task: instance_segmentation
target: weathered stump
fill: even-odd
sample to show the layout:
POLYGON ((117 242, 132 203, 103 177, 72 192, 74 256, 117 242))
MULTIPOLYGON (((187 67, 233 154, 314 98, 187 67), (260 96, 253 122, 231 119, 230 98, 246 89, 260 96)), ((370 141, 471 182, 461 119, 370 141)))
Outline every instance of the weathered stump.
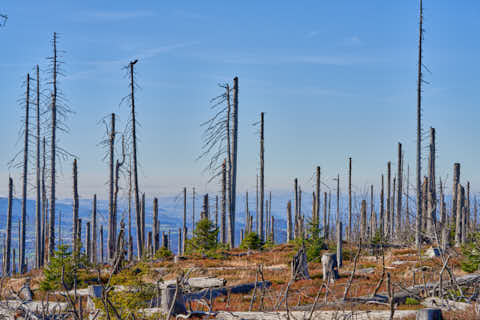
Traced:
POLYGON ((442 320, 442 314, 441 309, 426 308, 428 309, 424 309, 418 310, 416 317, 416 320, 442 320))
POLYGON ((292 278, 294 281, 301 280, 306 280, 310 279, 309 273, 308 269, 307 258, 304 245, 302 246, 297 253, 293 258, 291 265, 292 278))
POLYGON ((327 253, 322 255, 322 259, 321 259, 323 270, 323 277, 324 281, 334 281, 339 278, 338 272, 337 257, 335 253, 327 253))
POLYGON ((183 293, 181 287, 178 288, 178 292, 176 293, 177 288, 176 283, 172 285, 167 285, 162 291, 161 304, 163 311, 168 314, 171 307, 172 311, 171 315, 174 316, 181 314, 187 314, 183 293), (172 307, 173 302, 173 309, 172 307))

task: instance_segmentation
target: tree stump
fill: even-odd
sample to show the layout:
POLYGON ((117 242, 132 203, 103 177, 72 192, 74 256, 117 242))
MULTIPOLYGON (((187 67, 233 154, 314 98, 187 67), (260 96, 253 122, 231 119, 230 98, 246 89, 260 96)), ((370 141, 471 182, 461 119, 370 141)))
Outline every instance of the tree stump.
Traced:
POLYGON ((426 308, 428 309, 424 309, 418 310, 416 317, 416 320, 442 320, 442 314, 441 309, 426 308))
POLYGON ((337 257, 335 253, 327 253, 322 255, 322 259, 321 259, 323 270, 323 277, 324 281, 329 281, 335 282, 335 280, 339 278, 338 272, 337 257))
POLYGON ((181 314, 187 314, 183 293, 181 287, 178 288, 178 292, 176 293, 177 287, 176 289, 176 284, 171 284, 173 285, 168 285, 162 290, 161 303, 162 308, 164 313, 167 314, 174 303, 171 315, 174 316, 181 314), (177 298, 175 300, 175 293, 177 298))
POLYGON ((308 268, 307 258, 304 245, 302 246, 297 253, 293 258, 291 265, 292 278, 294 281, 301 280, 309 280, 310 278, 308 268))

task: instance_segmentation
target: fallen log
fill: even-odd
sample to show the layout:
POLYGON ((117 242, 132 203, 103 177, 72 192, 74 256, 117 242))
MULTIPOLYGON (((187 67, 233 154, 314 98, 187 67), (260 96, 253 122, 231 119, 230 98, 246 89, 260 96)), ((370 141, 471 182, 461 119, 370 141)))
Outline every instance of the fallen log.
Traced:
MULTIPOLYGON (((218 288, 207 288, 199 291, 188 293, 184 293, 184 298, 186 301, 191 300, 210 299, 214 299, 219 296, 223 295, 225 296, 229 294, 247 294, 255 288, 255 283, 247 283, 249 284, 244 284, 233 286, 229 286, 218 288)), ((257 289, 267 288, 271 286, 271 281, 264 281, 262 282, 257 282, 256 285, 257 289)))
MULTIPOLYGON (((219 311, 216 316, 216 319, 227 320, 236 320, 240 319, 245 320, 252 320, 256 319, 271 320, 296 319, 309 319, 310 312, 294 311, 288 313, 284 311, 280 312, 225 312, 219 311)), ((310 319, 315 320, 347 319, 363 320, 373 320, 388 319, 389 317, 390 311, 342 311, 315 311, 310 319)), ((394 319, 401 319, 407 317, 411 317, 416 315, 416 310, 399 310, 395 312, 394 319)))

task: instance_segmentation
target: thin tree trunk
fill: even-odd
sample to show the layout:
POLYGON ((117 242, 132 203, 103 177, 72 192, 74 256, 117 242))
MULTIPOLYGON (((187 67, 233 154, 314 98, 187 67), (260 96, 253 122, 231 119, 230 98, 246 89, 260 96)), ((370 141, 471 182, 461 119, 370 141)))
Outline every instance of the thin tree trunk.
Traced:
POLYGON ((193 187, 192 204, 192 236, 193 236, 195 228, 195 188, 193 187))
POLYGON ((329 230, 329 223, 327 219, 327 192, 324 192, 324 198, 323 223, 323 227, 324 231, 323 234, 324 240, 325 242, 328 238, 329 230))
POLYGON ((13 195, 13 180, 10 176, 9 178, 9 182, 8 191, 9 189, 8 198, 7 220, 6 235, 6 248, 5 271, 4 275, 10 275, 11 269, 11 246, 12 234, 11 236, 12 230, 12 217, 13 195))
POLYGON ((386 214, 387 225, 386 229, 386 237, 388 238, 390 237, 391 223, 391 163, 390 160, 387 164, 387 193, 386 214))
POLYGON ((43 266, 46 260, 47 255, 48 243, 48 231, 47 227, 48 213, 48 204, 46 186, 45 182, 46 178, 46 140, 43 136, 42 143, 43 148, 42 159, 42 176, 41 180, 42 196, 42 215, 43 213, 42 222, 42 230, 41 253, 41 266, 43 266))
POLYGON ((227 175, 226 163, 225 159, 222 165, 222 191, 221 212, 221 225, 220 229, 221 241, 224 245, 225 244, 227 243, 226 234, 226 217, 227 195, 227 175))
POLYGON ((416 152, 417 150, 416 161, 416 178, 417 206, 416 227, 415 240, 417 249, 420 250, 421 242, 422 209, 422 205, 421 174, 421 113, 421 107, 422 85, 423 80, 422 77, 422 61, 423 25, 423 9, 422 0, 420 0, 419 34, 418 67, 417 94, 417 145, 416 152))
POLYGON ((183 192, 183 198, 184 204, 183 202, 184 207, 183 220, 183 234, 181 247, 181 251, 180 251, 182 255, 185 254, 186 243, 187 235, 187 189, 188 188, 184 187, 183 192))
MULTIPOLYGON (((153 232, 153 254, 155 254, 159 249, 159 239, 158 220, 158 199, 154 197, 153 208, 153 220, 152 224, 153 232)), ((182 243, 177 244, 180 246, 181 244, 182 243)))
POLYGON ((75 261, 78 262, 80 251, 80 247, 81 241, 78 236, 77 232, 80 227, 78 222, 79 222, 79 210, 78 187, 78 182, 77 159, 74 159, 73 164, 73 226, 72 230, 73 248, 73 253, 75 261))
POLYGON ((352 192, 352 159, 350 156, 349 160, 348 175, 348 192, 349 200, 348 198, 349 204, 348 229, 347 236, 347 240, 350 241, 352 240, 351 236, 352 236, 352 192))
POLYGON ((402 227, 402 206, 403 184, 403 161, 402 144, 398 142, 398 149, 397 172, 397 197, 396 228, 395 230, 397 235, 399 235, 402 227))
POLYGON ((133 258, 133 249, 132 228, 132 222, 131 218, 132 208, 132 159, 130 155, 129 160, 129 171, 128 169, 129 179, 128 200, 128 261, 131 261, 133 258))
POLYGON ((139 191, 138 178, 137 152, 136 129, 136 115, 135 111, 134 84, 134 64, 138 61, 136 60, 129 63, 130 71, 131 109, 132 133, 133 155, 133 164, 134 184, 135 206, 136 211, 137 233, 137 255, 139 261, 143 254, 143 241, 141 231, 142 230, 141 219, 139 191))
POLYGON ((384 203, 384 176, 382 173, 381 178, 381 183, 380 202, 380 233, 382 237, 383 239, 385 235, 385 222, 384 203))
POLYGON ((96 217, 97 213, 97 198, 96 194, 94 194, 92 206, 92 219, 91 217, 92 223, 92 232, 91 253, 91 262, 94 264, 98 263, 97 262, 97 221, 96 217))
POLYGON ((26 254, 25 250, 26 246, 26 222, 27 200, 28 165, 29 129, 30 126, 29 121, 30 99, 30 75, 27 73, 26 103, 25 108, 25 118, 24 141, 24 150, 23 173, 22 180, 23 178, 22 197, 22 212, 21 223, 20 246, 20 257, 19 270, 21 274, 26 272, 25 258, 26 254))
POLYGON ((234 77, 233 94, 233 99, 232 122, 232 160, 231 183, 230 213, 230 243, 232 248, 235 247, 235 241, 236 201, 236 191, 237 169, 238 147, 238 93, 239 89, 238 82, 238 77, 234 77))
POLYGON ((299 223, 298 225, 299 219, 298 220, 299 212, 299 204, 298 185, 298 180, 296 177, 294 180, 294 200, 295 204, 294 223, 294 239, 298 238, 299 234, 299 223))
POLYGON ((100 225, 100 260, 103 265, 104 262, 104 238, 103 225, 100 225))
POLYGON ((109 201, 108 224, 107 236, 108 246, 108 260, 113 261, 115 254, 115 243, 114 220, 114 189, 115 179, 114 175, 115 143, 116 130, 115 125, 115 115, 113 112, 111 115, 111 123, 109 141, 109 201))
POLYGON ((292 220, 291 205, 291 201, 289 200, 287 204, 287 241, 286 241, 287 243, 292 240, 293 240, 292 227, 292 220))
POLYGON ((315 222, 318 228, 320 225, 320 213, 321 193, 321 170, 320 166, 316 166, 316 190, 315 195, 316 193, 315 210, 315 222))
POLYGON ((88 222, 86 224, 86 233, 87 231, 86 240, 86 253, 88 261, 91 261, 92 256, 91 247, 91 224, 92 223, 88 222))
POLYGON ((142 243, 144 247, 146 242, 146 236, 145 238, 146 232, 145 234, 146 216, 145 197, 145 193, 142 193, 141 212, 141 225, 142 243))
POLYGON ((40 140, 40 88, 39 71, 39 67, 37 64, 36 69, 36 233, 35 254, 36 260, 35 264, 36 268, 40 268, 41 264, 42 241, 41 232, 42 219, 41 186, 41 169, 40 165, 41 161, 40 147, 41 149, 40 140))
POLYGON ((49 232, 49 249, 48 254, 49 258, 54 255, 55 243, 55 223, 56 195, 56 147, 57 111, 56 107, 57 101, 57 60, 56 37, 56 33, 54 33, 53 40, 54 51, 53 62, 53 87, 51 109, 52 114, 51 119, 51 139, 50 168, 51 172, 50 177, 51 181, 50 192, 50 205, 49 232))

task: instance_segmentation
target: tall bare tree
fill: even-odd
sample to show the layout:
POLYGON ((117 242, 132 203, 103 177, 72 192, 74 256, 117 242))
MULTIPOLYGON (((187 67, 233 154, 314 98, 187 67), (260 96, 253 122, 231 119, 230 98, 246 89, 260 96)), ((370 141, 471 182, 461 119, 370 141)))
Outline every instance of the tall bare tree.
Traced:
POLYGON ((36 229, 35 260, 35 264, 36 268, 40 268, 41 264, 41 253, 42 241, 41 234, 42 214, 41 207, 42 209, 41 194, 41 152, 40 154, 41 146, 40 142, 41 128, 41 123, 40 100, 40 76, 39 67, 37 64, 36 69, 36 138, 36 179, 36 229))
POLYGON ((259 222, 260 237, 261 241, 265 241, 264 226, 264 199, 265 195, 264 190, 264 114, 265 113, 261 112, 260 129, 260 192, 260 200, 259 207, 260 211, 259 222))

